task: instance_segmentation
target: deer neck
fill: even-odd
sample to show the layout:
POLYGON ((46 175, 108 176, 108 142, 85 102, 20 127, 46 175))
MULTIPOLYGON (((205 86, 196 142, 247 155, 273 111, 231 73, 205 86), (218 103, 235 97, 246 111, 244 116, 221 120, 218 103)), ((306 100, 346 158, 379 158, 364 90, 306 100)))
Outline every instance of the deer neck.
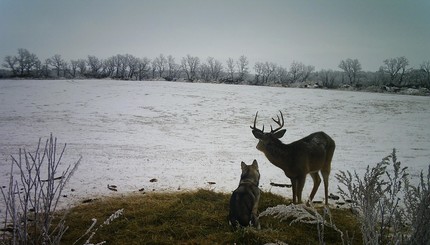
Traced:
POLYGON ((289 145, 283 144, 280 140, 272 142, 266 144, 260 143, 257 145, 257 149, 263 152, 269 161, 276 166, 282 169, 288 168, 289 160, 290 156, 289 151, 289 145))

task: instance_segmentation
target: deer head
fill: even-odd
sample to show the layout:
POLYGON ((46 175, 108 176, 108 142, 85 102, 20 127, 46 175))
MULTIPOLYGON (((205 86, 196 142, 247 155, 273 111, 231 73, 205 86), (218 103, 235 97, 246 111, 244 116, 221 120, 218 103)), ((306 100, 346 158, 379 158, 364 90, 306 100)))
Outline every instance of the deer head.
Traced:
POLYGON ((257 144, 257 148, 261 151, 263 151, 265 145, 266 145, 272 142, 277 141, 281 138, 282 138, 286 131, 286 129, 281 129, 284 125, 284 120, 281 110, 280 112, 280 116, 282 117, 277 116, 277 119, 272 118, 272 119, 278 126, 278 127, 274 129, 270 125, 271 129, 270 132, 264 132, 264 124, 261 130, 256 127, 256 123, 258 115, 258 110, 257 112, 254 121, 254 125, 250 127, 255 138, 259 139, 259 143, 257 144))

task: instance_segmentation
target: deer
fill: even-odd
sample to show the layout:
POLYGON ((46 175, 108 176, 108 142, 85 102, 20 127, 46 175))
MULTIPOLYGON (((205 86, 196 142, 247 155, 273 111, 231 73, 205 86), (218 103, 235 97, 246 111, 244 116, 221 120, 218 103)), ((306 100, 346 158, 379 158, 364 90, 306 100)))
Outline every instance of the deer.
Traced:
POLYGON ((304 187, 307 174, 311 176, 313 180, 313 188, 310 195, 309 201, 312 202, 321 182, 320 171, 324 182, 325 205, 328 205, 328 184, 331 167, 331 163, 335 148, 335 141, 328 135, 322 131, 313 133, 297 141, 287 144, 282 143, 280 139, 284 136, 286 129, 282 129, 284 126, 284 118, 280 110, 280 118, 277 114, 277 119, 271 118, 278 126, 275 130, 271 127, 270 132, 264 132, 264 124, 261 130, 257 128, 256 123, 258 115, 258 110, 254 119, 254 125, 250 127, 255 138, 259 140, 256 148, 263 153, 270 162, 277 167, 283 170, 286 176, 291 180, 293 199, 293 204, 302 203, 302 192, 304 187))

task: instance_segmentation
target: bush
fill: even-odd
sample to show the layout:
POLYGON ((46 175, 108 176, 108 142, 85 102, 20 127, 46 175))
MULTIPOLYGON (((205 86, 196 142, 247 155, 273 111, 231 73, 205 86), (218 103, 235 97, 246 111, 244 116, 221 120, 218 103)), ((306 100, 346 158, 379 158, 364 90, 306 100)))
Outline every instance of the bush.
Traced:
POLYGON ((411 236, 409 240, 409 244, 424 244, 430 242, 430 232, 428 228, 430 227, 430 164, 429 166, 427 176, 425 179, 422 171, 420 177, 420 183, 416 186, 411 185, 408 179, 405 186, 405 206, 408 207, 409 212, 406 212, 407 218, 411 225, 411 236))
POLYGON ((393 152, 388 156, 371 168, 368 166, 362 179, 356 172, 352 173, 348 171, 341 171, 335 176, 343 187, 338 187, 341 196, 346 200, 350 200, 350 206, 352 210, 357 216, 361 226, 364 244, 426 244, 429 240, 429 235, 428 228, 430 224, 430 213, 429 209, 430 201, 429 191, 430 183, 430 166, 426 182, 421 172, 421 177, 420 184, 416 187, 410 184, 409 176, 406 167, 401 168, 401 163, 397 160, 395 148, 393 152), (387 169, 391 165, 392 169, 387 169))
POLYGON ((35 152, 31 153, 20 149, 17 158, 11 156, 12 160, 10 174, 9 185, 7 189, 1 189, 1 192, 5 206, 4 220, 0 243, 6 244, 59 244, 62 237, 67 228, 65 224, 65 213, 60 217, 56 217, 56 212, 61 194, 66 184, 77 168, 82 158, 70 165, 60 173, 60 168, 64 168, 61 161, 66 147, 65 143, 60 152, 57 152, 57 139, 51 135, 47 141, 43 149, 41 149, 41 140, 40 138, 35 152), (16 167, 20 175, 15 178, 14 173, 16 167))

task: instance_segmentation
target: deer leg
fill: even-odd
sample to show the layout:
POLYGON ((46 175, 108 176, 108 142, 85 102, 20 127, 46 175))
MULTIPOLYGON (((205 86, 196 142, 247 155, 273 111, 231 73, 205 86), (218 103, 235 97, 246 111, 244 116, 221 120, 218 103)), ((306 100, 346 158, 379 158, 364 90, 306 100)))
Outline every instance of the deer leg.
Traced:
POLYGON ((318 172, 313 172, 315 173, 310 173, 311 176, 313 180, 314 185, 310 195, 310 201, 312 202, 313 199, 318 189, 321 182, 321 180, 320 176, 318 172))
POLYGON ((290 179, 292 186, 293 203, 294 204, 296 204, 297 198, 296 200, 297 192, 297 179, 295 178, 290 178, 290 179))
POLYGON ((325 205, 328 205, 328 184, 329 176, 330 172, 321 171, 322 177, 323 177, 324 187, 325 201, 325 205))
POLYGON ((327 150, 326 161, 324 166, 321 170, 321 172, 323 179, 324 183, 325 199, 325 205, 328 205, 328 185, 329 177, 331 169, 331 163, 335 149, 335 144, 333 140, 332 143, 328 146, 327 150))
POLYGON ((298 200, 298 203, 302 203, 302 193, 304 186, 306 178, 306 174, 305 176, 301 176, 297 178, 297 187, 296 185, 297 190, 296 192, 298 200))

